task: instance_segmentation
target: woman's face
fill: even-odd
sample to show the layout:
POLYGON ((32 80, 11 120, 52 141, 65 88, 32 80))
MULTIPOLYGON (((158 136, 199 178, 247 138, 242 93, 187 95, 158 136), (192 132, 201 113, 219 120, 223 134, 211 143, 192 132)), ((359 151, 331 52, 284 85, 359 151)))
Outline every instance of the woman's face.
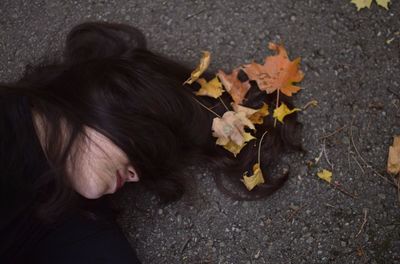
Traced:
MULTIPOLYGON (((89 199, 99 198, 103 195, 113 193, 123 186, 125 182, 136 182, 140 180, 136 171, 130 163, 125 153, 104 135, 89 127, 85 127, 85 132, 87 136, 84 140, 77 140, 72 149, 67 165, 68 175, 74 189, 83 196, 89 199)), ((43 149, 45 149, 45 121, 33 108, 32 110, 35 129, 43 149)))
POLYGON ((137 173, 129 161, 125 153, 104 135, 91 128, 87 127, 84 129, 87 136, 84 142, 77 143, 71 153, 76 153, 72 159, 74 162, 69 161, 67 165, 69 175, 73 188, 81 195, 89 199, 95 199, 107 194, 111 194, 115 192, 124 185, 125 182, 136 182, 140 180, 137 173))

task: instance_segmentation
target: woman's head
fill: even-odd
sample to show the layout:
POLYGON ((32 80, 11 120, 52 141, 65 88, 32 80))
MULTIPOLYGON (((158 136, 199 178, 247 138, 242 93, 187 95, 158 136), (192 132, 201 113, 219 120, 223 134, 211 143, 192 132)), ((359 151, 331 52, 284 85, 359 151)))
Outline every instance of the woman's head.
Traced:
POLYGON ((75 191, 87 198, 97 198, 105 194, 113 193, 125 181, 140 181, 143 185, 157 192, 163 200, 175 200, 182 195, 184 188, 181 172, 189 158, 202 150, 203 146, 208 144, 211 133, 209 116, 192 98, 192 92, 189 87, 181 85, 191 72, 179 64, 144 49, 142 35, 128 26, 96 23, 82 24, 73 29, 67 39, 64 58, 60 61, 29 68, 21 80, 14 84, 1 86, 3 92, 20 94, 28 97, 31 104, 37 132, 53 173, 44 174, 37 184, 38 188, 52 191, 44 193, 55 206, 60 206, 57 202, 72 197, 75 191))
MULTIPOLYGON (((76 26, 68 35, 63 59, 61 61, 31 68, 20 81, 13 85, 3 86, 1 90, 24 95, 28 97, 39 120, 43 120, 44 132, 41 136, 42 143, 53 172, 51 180, 47 173, 37 186, 52 185, 52 195, 50 202, 55 204, 64 199, 74 190, 88 198, 96 198, 102 195, 115 192, 119 173, 128 181, 138 181, 156 192, 165 200, 174 200, 180 197, 184 190, 182 171, 188 161, 199 154, 220 155, 230 155, 216 147, 211 132, 212 115, 202 107, 209 102, 207 98, 193 99, 193 89, 199 88, 195 86, 181 85, 190 74, 190 70, 179 64, 147 50, 143 33, 129 26, 103 23, 87 23, 76 26), (198 100, 203 102, 201 107, 198 100)), ((270 166, 282 148, 291 145, 293 131, 297 124, 293 115, 293 120, 286 122, 285 126, 273 128, 268 121, 264 127, 273 130, 266 136, 263 163, 270 166)), ((240 179, 244 168, 250 167, 256 157, 251 149, 244 149, 235 161, 230 156, 218 164, 231 168, 233 182, 241 184, 240 179)), ((266 190, 259 189, 262 197, 271 193, 282 185, 285 178, 275 184, 271 181, 266 190)), ((222 114, 225 108, 218 103, 213 106, 213 110, 222 114)))

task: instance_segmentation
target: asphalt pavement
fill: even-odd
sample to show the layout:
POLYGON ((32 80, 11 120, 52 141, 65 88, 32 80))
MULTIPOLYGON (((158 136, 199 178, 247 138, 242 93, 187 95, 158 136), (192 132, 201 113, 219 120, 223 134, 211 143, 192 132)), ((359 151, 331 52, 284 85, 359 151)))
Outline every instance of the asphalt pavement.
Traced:
POLYGON ((219 192, 212 179, 214 171, 206 164, 195 164, 187 169, 187 174, 193 176, 195 188, 180 201, 166 206, 159 205, 156 197, 136 186, 124 189, 117 199, 125 209, 118 220, 143 263, 379 263, 400 263, 400 201, 396 188, 387 181, 392 179, 385 173, 388 149, 395 135, 400 135, 400 1, 393 0, 389 10, 372 5, 371 9, 364 9, 358 12, 350 0, 321 0, 178 1, 113 0, 109 1, 1 0, 0 5, 0 74, 2 82, 14 80, 20 76, 26 64, 39 62, 42 56, 58 56, 66 33, 79 22, 100 20, 128 23, 143 30, 148 39, 149 48, 195 65, 203 49, 212 52, 211 70, 223 69, 227 71, 254 60, 260 62, 271 52, 266 48, 269 41, 285 44, 291 58, 302 57, 301 68, 305 73, 305 78, 301 83, 302 91, 295 96, 295 105, 302 106, 311 100, 318 100, 318 106, 309 108, 298 115, 304 126, 302 134, 306 154, 287 154, 282 159, 292 164, 291 177, 285 187, 268 199, 255 202, 237 202, 219 192), (316 172, 324 168, 332 171, 337 188, 317 178, 316 172), (318 164, 310 165, 323 152, 318 164))

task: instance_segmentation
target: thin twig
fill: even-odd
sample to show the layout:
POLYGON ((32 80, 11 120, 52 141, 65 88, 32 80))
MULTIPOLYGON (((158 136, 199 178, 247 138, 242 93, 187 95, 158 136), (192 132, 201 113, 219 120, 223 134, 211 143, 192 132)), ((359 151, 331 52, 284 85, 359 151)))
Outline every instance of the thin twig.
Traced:
POLYGON ((358 198, 355 195, 347 191, 339 186, 339 184, 335 183, 328 183, 336 189, 343 193, 344 194, 349 196, 355 199, 358 198))
POLYGON ((392 90, 391 88, 387 87, 387 90, 396 96, 400 99, 400 94, 392 90))
POLYGON ((186 20, 191 19, 191 18, 200 14, 204 12, 205 11, 207 10, 205 9, 200 10, 199 12, 189 15, 184 19, 186 20))
POLYGON ((357 164, 363 173, 365 173, 365 170, 364 169, 356 158, 352 155, 351 157, 353 158, 353 159, 357 164))
POLYGON ((368 209, 364 209, 363 212, 364 210, 364 219, 362 224, 359 230, 359 231, 355 237, 358 237, 361 233, 367 221, 367 217, 368 209))
POLYGON ((315 165, 319 162, 323 154, 323 149, 322 149, 318 157, 316 158, 315 159, 315 165))
POLYGON ((207 110, 215 115, 220 118, 222 117, 215 112, 206 106, 198 100, 196 98, 192 97, 196 102, 207 110))
POLYGON ((325 205, 332 208, 336 209, 336 207, 330 204, 326 203, 325 205))
POLYGON ((287 220, 289 222, 298 214, 300 210, 307 206, 306 204, 304 205, 303 205, 297 209, 293 211, 287 220))
POLYGON ((332 171, 334 167, 333 165, 330 161, 327 154, 325 140, 323 142, 323 150, 324 156, 327 162, 331 167, 331 169, 332 171))
POLYGON ((379 176, 386 181, 391 184, 397 187, 396 184, 391 181, 385 177, 381 174, 375 169, 362 157, 355 144, 354 141, 352 127, 353 129, 353 125, 354 117, 353 118, 350 125, 350 139, 353 147, 361 161, 363 162, 366 167, 372 170, 375 174, 379 176))
POLYGON ((190 237, 189 237, 182 246, 181 249, 180 253, 182 254, 184 250, 185 250, 191 239, 190 237))
POLYGON ((344 126, 337 129, 331 133, 327 135, 320 137, 319 140, 325 139, 330 137, 336 134, 348 126, 346 125, 344 125, 344 126))

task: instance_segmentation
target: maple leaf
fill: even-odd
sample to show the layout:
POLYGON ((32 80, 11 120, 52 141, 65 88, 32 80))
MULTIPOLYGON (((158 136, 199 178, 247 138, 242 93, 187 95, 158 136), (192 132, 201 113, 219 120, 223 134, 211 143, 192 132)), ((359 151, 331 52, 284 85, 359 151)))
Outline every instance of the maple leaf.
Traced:
POLYGON ((209 96, 215 98, 217 98, 221 96, 223 92, 222 84, 221 83, 216 76, 215 78, 214 78, 208 82, 203 78, 198 79, 197 81, 201 86, 201 88, 195 94, 198 96, 209 96))
POLYGON ((203 51, 203 55, 198 65, 195 70, 191 73, 191 76, 182 84, 191 84, 199 78, 202 74, 208 67, 210 63, 210 59, 211 55, 210 52, 206 51, 203 51))
POLYGON ((269 94, 277 90, 288 96, 292 96, 292 94, 298 92, 301 88, 292 84, 301 81, 304 77, 304 73, 297 68, 300 62, 300 58, 295 59, 294 61, 290 61, 285 48, 281 45, 277 45, 273 43, 269 43, 269 49, 276 51, 278 55, 271 56, 267 56, 263 65, 253 62, 253 63, 244 65, 243 68, 250 80, 255 80, 260 90, 264 90, 269 94))
POLYGON ((221 118, 217 117, 213 119, 212 129, 213 131, 213 136, 217 138, 216 144, 222 146, 226 149, 234 154, 235 156, 239 153, 246 143, 255 138, 249 133, 244 131, 244 127, 248 127, 254 130, 255 128, 251 121, 246 117, 244 113, 237 113, 233 111, 227 111, 221 118))
POLYGON ((388 6, 390 2, 390 0, 376 0, 376 1, 378 5, 383 7, 388 10, 389 8, 388 6))
POLYGON ((373 0, 352 0, 351 3, 355 4, 357 8, 357 11, 361 10, 363 8, 370 8, 372 1, 373 0))
POLYGON ((400 135, 396 136, 395 135, 393 145, 389 147, 388 161, 387 164, 387 172, 395 175, 400 173, 400 135))
POLYGON ((331 183, 332 177, 332 172, 328 170, 323 169, 323 170, 317 173, 317 176, 322 179, 328 182, 329 183, 331 183))
POLYGON ((277 119, 282 123, 285 116, 297 111, 301 111, 301 109, 297 108, 291 109, 291 110, 282 102, 280 106, 278 108, 274 109, 273 117, 277 119))
MULTIPOLYGON (((246 144, 239 145, 237 144, 231 140, 226 144, 225 145, 221 145, 227 150, 232 153, 235 157, 239 154, 241 150, 246 144)), ((243 135, 245 143, 246 142, 256 138, 249 133, 244 133, 243 135)), ((218 141, 217 139, 217 143, 218 145, 218 141)))
POLYGON ((238 78, 238 74, 240 70, 241 69, 234 69, 231 74, 227 74, 221 70, 219 70, 217 75, 219 79, 220 79, 225 89, 231 96, 233 100, 236 104, 241 104, 244 98, 251 86, 248 80, 244 82, 241 82, 238 78))
POLYGON ((268 105, 264 103, 262 107, 258 109, 254 109, 235 104, 231 103, 233 104, 231 104, 235 112, 241 112, 245 113, 246 117, 254 124, 263 124, 264 118, 265 116, 269 115, 268 109, 268 105))
MULTIPOLYGON (((355 4, 357 8, 357 11, 359 11, 364 8, 370 8, 371 4, 372 4, 372 0, 352 0, 351 3, 355 4)), ((384 7, 385 9, 389 9, 388 4, 389 6, 390 0, 376 0, 377 5, 384 7)))
POLYGON ((253 175, 249 176, 243 175, 243 179, 242 181, 245 185, 248 190, 250 191, 256 186, 264 183, 265 182, 264 179, 259 163, 255 163, 253 167, 253 175))

